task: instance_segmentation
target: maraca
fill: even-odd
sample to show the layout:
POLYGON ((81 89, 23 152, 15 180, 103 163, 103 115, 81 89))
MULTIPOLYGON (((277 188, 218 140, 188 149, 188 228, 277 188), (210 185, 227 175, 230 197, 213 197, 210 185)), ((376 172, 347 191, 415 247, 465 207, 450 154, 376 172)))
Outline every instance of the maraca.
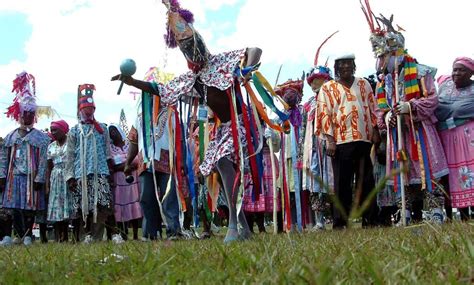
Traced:
POLYGON ((129 175, 125 177, 127 178, 125 179, 128 184, 130 184, 134 182, 134 177, 133 175, 129 175))
MULTIPOLYGON (((121 75, 126 76, 131 76, 135 74, 136 70, 136 65, 134 60, 132 59, 127 59, 123 60, 120 66, 120 69, 121 75)), ((118 95, 120 95, 123 85, 123 80, 120 84, 117 94, 118 95)))

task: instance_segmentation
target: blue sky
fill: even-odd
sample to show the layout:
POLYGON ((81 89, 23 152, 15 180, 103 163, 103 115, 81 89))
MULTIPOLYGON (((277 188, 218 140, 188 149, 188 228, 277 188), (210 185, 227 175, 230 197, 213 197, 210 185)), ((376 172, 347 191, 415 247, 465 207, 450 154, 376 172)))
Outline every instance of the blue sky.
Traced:
POLYGON ((17 12, 0 12, 0 39, 8 39, 8 41, 2 40, 2 44, 0 44, 0 65, 8 64, 12 60, 24 61, 26 59, 25 44, 31 35, 32 31, 32 28, 27 19, 27 15, 17 12))
MULTIPOLYGON (((0 1, 0 109, 4 110, 12 101, 11 83, 17 73, 26 70, 36 76, 38 104, 54 107, 70 124, 74 124, 77 84, 94 83, 96 88, 97 119, 107 123, 118 121, 121 108, 125 109, 129 121, 133 121, 136 111, 131 88, 125 87, 121 96, 115 95, 119 84, 110 81, 110 77, 118 72, 120 63, 124 58, 133 58, 137 63, 137 78, 141 77, 150 66, 157 66, 165 71, 178 75, 187 71, 185 60, 179 50, 167 50, 162 39, 165 21, 165 10, 160 0, 43 0, 0 1)), ((356 53, 357 75, 364 76, 373 72, 375 62, 368 39, 369 31, 357 0, 291 0, 181 0, 182 6, 191 10, 196 18, 195 28, 203 35, 210 51, 214 53, 254 46, 263 48, 261 72, 274 84, 279 66, 283 64, 279 82, 297 78, 311 67, 316 50, 323 39, 336 30, 341 31, 321 50, 321 61, 329 56, 329 66, 334 65, 332 60, 338 53, 350 51, 356 53)), ((473 57, 472 37, 466 36, 466 31, 471 25, 471 8, 460 9, 472 6, 472 0, 454 0, 442 6, 436 5, 430 0, 402 0, 392 1, 372 0, 372 6, 376 13, 395 14, 395 22, 405 29, 406 47, 421 62, 438 68, 438 75, 450 72, 452 60, 461 55, 473 57), (419 12, 417 17, 407 11, 406 7, 419 12)), ((0 115, 0 137, 4 135, 16 125, 4 116, 1 110, 0 115)), ((42 127, 49 125, 49 119, 41 119, 37 126, 42 127)), ((305 86, 305 99, 311 95, 310 89, 305 86)))

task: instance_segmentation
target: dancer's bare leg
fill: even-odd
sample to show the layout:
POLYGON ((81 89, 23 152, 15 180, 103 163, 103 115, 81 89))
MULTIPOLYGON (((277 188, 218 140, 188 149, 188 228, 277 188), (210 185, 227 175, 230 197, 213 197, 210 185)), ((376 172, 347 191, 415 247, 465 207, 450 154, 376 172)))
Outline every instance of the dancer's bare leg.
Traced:
POLYGON ((222 181, 222 185, 224 190, 229 210, 229 224, 227 233, 224 242, 227 243, 238 240, 239 238, 239 234, 237 226, 237 219, 238 219, 241 224, 243 228, 242 233, 243 237, 247 237, 250 232, 243 211, 241 211, 237 217, 237 207, 236 207, 238 191, 233 192, 233 186, 236 176, 236 172, 233 164, 229 159, 225 158, 221 158, 217 163, 217 167, 222 181))

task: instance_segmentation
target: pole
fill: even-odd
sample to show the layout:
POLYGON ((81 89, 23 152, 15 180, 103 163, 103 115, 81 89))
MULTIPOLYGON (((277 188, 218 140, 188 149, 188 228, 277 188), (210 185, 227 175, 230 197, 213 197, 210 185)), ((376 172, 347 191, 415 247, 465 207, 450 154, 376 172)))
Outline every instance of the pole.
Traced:
POLYGON ((274 154, 273 141, 272 136, 270 136, 267 142, 269 146, 270 153, 270 157, 272 173, 272 178, 273 184, 272 182, 273 198, 273 226, 274 234, 277 234, 278 232, 277 210, 277 190, 276 171, 276 167, 275 163, 274 154))
MULTIPOLYGON (((406 226, 406 212, 405 189, 405 176, 403 172, 405 164, 402 155, 396 155, 396 158, 399 159, 400 175, 400 184, 401 194, 402 208, 401 217, 403 226, 406 226)), ((402 125, 401 118, 402 120, 401 114, 397 114, 397 136, 398 150, 400 153, 403 149, 402 129, 402 125)), ((398 56, 396 56, 395 61, 395 80, 394 78, 395 98, 398 105, 400 100, 398 81, 399 77, 398 72, 398 56)))

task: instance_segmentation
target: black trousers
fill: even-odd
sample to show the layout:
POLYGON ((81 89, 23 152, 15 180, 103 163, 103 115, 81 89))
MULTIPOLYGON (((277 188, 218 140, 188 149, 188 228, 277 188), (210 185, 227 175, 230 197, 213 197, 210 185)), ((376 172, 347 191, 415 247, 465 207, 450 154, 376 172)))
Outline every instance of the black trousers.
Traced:
MULTIPOLYGON (((351 212, 353 206, 360 207, 374 187, 375 185, 373 174, 373 168, 370 156, 370 152, 372 144, 367 142, 352 142, 349 143, 337 145, 335 155, 332 160, 334 176, 334 188, 336 197, 339 201, 341 206, 339 209, 336 202, 333 205, 333 215, 334 221, 333 228, 337 229, 347 226, 347 220, 351 212), (353 203, 353 193, 355 198, 355 203, 353 203)), ((364 211, 362 225, 367 226, 375 224, 376 218, 376 203, 374 199, 368 208, 364 211)))

